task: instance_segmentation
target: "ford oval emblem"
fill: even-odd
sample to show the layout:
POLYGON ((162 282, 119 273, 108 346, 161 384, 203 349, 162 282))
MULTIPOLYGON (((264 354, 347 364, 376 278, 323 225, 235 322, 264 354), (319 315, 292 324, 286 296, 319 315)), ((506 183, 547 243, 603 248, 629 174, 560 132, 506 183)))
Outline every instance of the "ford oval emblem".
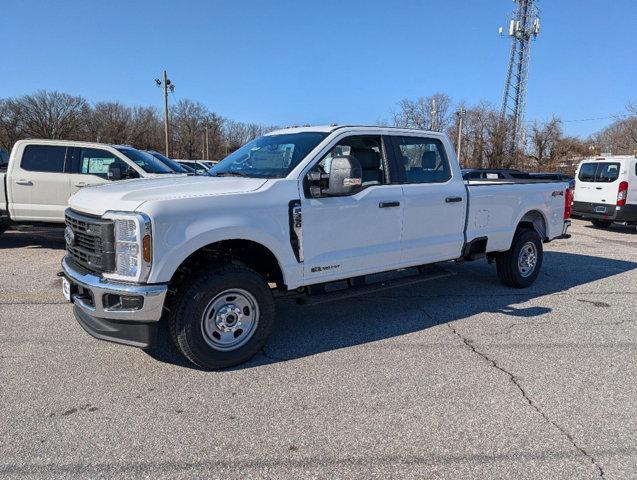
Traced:
POLYGON ((68 246, 72 246, 74 243, 75 239, 75 235, 71 227, 67 225, 64 232, 64 236, 66 243, 68 246))

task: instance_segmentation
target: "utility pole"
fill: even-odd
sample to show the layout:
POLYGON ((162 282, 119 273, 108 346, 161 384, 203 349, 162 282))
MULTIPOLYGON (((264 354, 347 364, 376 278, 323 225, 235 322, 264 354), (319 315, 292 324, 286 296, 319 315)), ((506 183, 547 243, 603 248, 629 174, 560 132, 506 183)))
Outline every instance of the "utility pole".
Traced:
POLYGON ((174 92, 174 84, 167 77, 167 73, 165 69, 163 72, 163 81, 159 79, 154 79, 157 86, 163 88, 164 100, 164 120, 165 142, 165 153, 167 157, 170 157, 169 140, 169 129, 168 106, 168 91, 174 92))
POLYGON ((431 102, 431 129, 432 131, 436 131, 436 124, 437 116, 436 101, 434 97, 431 102))
POLYGON ((459 119, 458 131, 457 148, 457 153, 458 161, 460 164, 461 154, 462 131, 463 123, 463 118, 466 114, 466 111, 462 105, 461 104, 459 111, 455 113, 458 115, 459 119))
MULTIPOLYGON (((540 29, 539 12, 534 0, 514 0, 517 4, 516 10, 511 15, 507 32, 512 41, 503 97, 500 121, 504 124, 508 115, 512 117, 512 138, 510 148, 512 153, 525 146, 526 140, 525 114, 531 41, 539 35, 540 29)), ((504 37, 504 29, 500 26, 499 31, 500 35, 504 37)))
POLYGON ((204 123, 205 135, 205 159, 209 161, 209 123, 207 119, 206 119, 204 123))

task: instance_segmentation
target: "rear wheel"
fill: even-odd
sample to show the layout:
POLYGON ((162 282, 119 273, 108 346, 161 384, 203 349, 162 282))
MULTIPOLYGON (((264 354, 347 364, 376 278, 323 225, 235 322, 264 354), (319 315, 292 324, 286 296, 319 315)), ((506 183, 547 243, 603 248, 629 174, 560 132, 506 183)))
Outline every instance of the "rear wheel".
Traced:
POLYGON ((592 224, 597 228, 607 228, 611 226, 613 222, 608 220, 591 220, 592 224))
POLYGON ((535 280, 539 274, 543 259, 543 247, 541 238, 535 230, 524 229, 518 231, 514 237, 511 248, 507 251, 501 253, 496 256, 496 264, 498 276, 501 282, 508 286, 516 288, 525 288, 531 285, 535 280))
POLYGON ((274 303, 272 294, 268 285, 262 277, 248 268, 234 265, 223 265, 198 275, 179 287, 169 318, 171 335, 176 346, 187 359, 199 366, 210 369, 219 369, 243 363, 259 351, 269 336, 274 322, 274 303))

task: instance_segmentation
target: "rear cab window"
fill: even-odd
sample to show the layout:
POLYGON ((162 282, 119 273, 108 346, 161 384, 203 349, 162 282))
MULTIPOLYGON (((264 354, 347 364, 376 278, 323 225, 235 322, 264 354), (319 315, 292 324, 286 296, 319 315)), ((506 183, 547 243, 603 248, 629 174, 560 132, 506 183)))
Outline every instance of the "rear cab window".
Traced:
POLYGON ((426 137, 392 136, 391 138, 394 145, 394 150, 399 170, 402 176, 402 183, 443 183, 447 181, 451 178, 451 168, 442 143, 439 139, 426 137))
POLYGON ((586 163, 582 164, 578 175, 578 179, 583 182, 604 183, 612 183, 618 179, 621 168, 620 162, 595 162, 593 163, 586 163))
POLYGON ((58 173, 64 173, 65 169, 65 161, 67 148, 63 146, 45 145, 27 145, 23 152, 20 166, 23 170, 35 172, 58 173))

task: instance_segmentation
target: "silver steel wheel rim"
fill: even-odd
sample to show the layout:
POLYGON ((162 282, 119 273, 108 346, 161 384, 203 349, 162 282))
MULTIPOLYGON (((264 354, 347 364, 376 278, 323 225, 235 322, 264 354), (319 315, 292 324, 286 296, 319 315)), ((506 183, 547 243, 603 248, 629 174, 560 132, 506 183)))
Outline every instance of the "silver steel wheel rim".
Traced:
POLYGON ((538 258, 536 245, 532 242, 528 241, 530 242, 525 243, 521 249, 518 258, 518 268, 521 276, 525 278, 531 275, 534 271, 536 267, 538 258))
POLYGON ((201 319, 201 328, 204 339, 211 348, 221 351, 231 351, 239 348, 244 345, 250 340, 257 328, 259 317, 258 303, 252 294, 242 289, 229 289, 220 293, 211 300, 205 309, 201 319))

